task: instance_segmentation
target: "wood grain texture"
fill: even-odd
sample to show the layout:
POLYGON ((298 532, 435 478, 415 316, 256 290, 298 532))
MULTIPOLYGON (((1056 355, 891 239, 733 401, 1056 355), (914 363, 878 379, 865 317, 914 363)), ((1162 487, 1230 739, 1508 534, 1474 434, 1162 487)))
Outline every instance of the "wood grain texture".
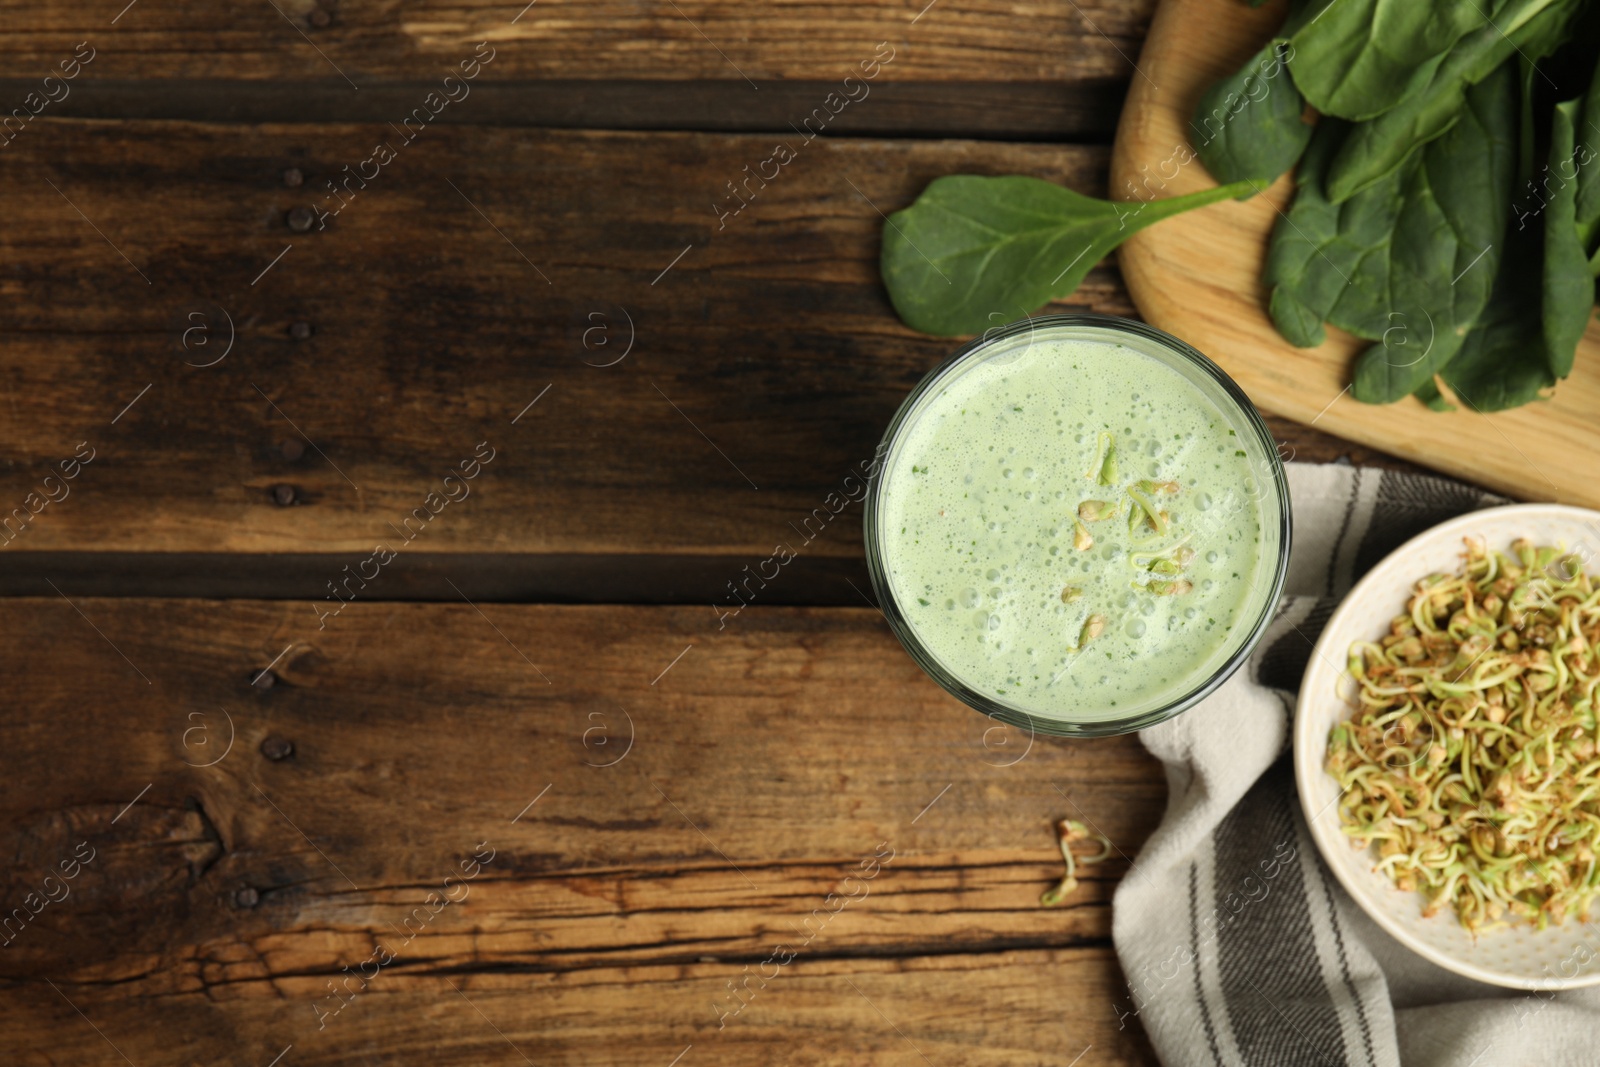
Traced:
MULTIPOLYGON (((1261 407, 1517 497, 1600 507, 1600 422, 1600 325, 1592 319, 1571 377, 1558 385, 1551 400, 1488 416, 1464 409, 1448 414, 1432 413, 1412 397, 1394 405, 1366 406, 1345 395, 1354 354, 1368 343, 1329 328, 1329 341, 1314 349, 1296 349, 1278 335, 1267 314, 1260 276, 1271 228, 1292 199, 1292 180, 1286 176, 1258 197, 1185 214, 1141 232, 1120 249, 1119 260, 1129 290, 1146 320, 1185 338, 1218 361, 1261 407)), ((1230 0, 1165 0, 1157 13, 1139 63, 1151 78, 1134 80, 1120 126, 1113 161, 1113 188, 1139 188, 1144 176, 1176 172, 1159 195, 1177 195, 1216 184, 1197 161, 1179 169, 1168 163, 1186 142, 1187 121, 1201 92, 1215 80, 1239 68, 1282 23, 1281 3, 1250 10, 1230 0)))
MULTIPOLYGON (((496 451, 466 500, 443 509, 411 546, 432 551, 736 553, 758 561, 801 531, 869 457, 908 388, 955 347, 897 324, 877 277, 880 214, 907 204, 929 179, 951 170, 1029 171, 1085 188, 1103 183, 1102 148, 790 139, 799 154, 737 215, 716 213, 739 205, 727 185, 772 156, 776 137, 431 128, 409 146, 388 126, 252 127, 38 120, 0 159, 14 219, 0 238, 0 363, 14 385, 0 416, 7 514, 81 440, 98 450, 64 502, 48 506, 9 550, 372 551, 484 440, 496 451), (324 181, 363 160, 385 139, 399 154, 321 230, 288 227, 295 210, 339 206, 324 181), (179 347, 185 328, 209 321, 214 347, 179 347), (228 358, 205 370, 225 333, 221 307, 238 335, 228 358), (306 184, 288 189, 282 172, 300 168, 306 184)), ((851 506, 799 551, 838 557, 859 554, 858 510, 851 506)), ((1077 298, 1104 311, 1129 311, 1113 271, 1099 270, 1077 298)))
POLYGON ((520 1062, 507 1037, 536 1063, 666 1063, 689 1042, 729 1063, 764 1063, 782 1046, 807 1063, 914 1058, 983 1063, 1068 1059, 1093 1042, 1086 1064, 1139 1062, 1148 1052, 1117 1021, 1118 970, 1107 946, 1110 891, 1159 815, 1164 786, 1135 738, 1073 743, 985 732, 993 724, 941 693, 903 654, 876 613, 866 609, 750 609, 722 630, 699 609, 353 604, 320 631, 310 603, 55 598, 9 602, 21 626, 0 648, 12 712, 0 721, 9 774, 3 814, 5 950, 0 956, 0 1049, 11 1064, 99 1063, 112 1053, 68 1001, 134 1062, 264 1063, 291 1042, 296 1062, 403 1063, 428 1046, 436 1062, 520 1062), (1060 873, 1049 822, 1064 815, 1091 820, 1117 843, 1121 857, 1092 869, 1069 906, 1047 911, 1036 900, 1060 873), (783 944, 798 952, 722 1029, 713 1003, 783 944), (370 957, 377 943, 394 954, 335 1016, 327 984, 370 957), (93 854, 41 910, 26 899, 84 841, 93 854), (461 861, 490 852, 473 879, 445 883, 461 861), (862 860, 885 856, 867 878, 862 860))
MULTIPOLYGON (((0 238, 0 362, 12 387, 0 412, 0 517, 41 505, 43 476, 86 441, 95 459, 0 552, 0 567, 24 552, 361 553, 384 541, 396 550, 441 553, 691 554, 764 559, 785 539, 803 556, 859 558, 859 508, 830 513, 911 385, 956 346, 912 333, 895 320, 877 276, 880 215, 909 203, 929 179, 953 171, 1034 174, 1092 191, 1103 188, 1104 149, 950 142, 794 140, 800 153, 736 215, 719 218, 713 204, 737 205, 726 184, 772 156, 774 137, 573 132, 467 127, 432 127, 408 146, 387 126, 232 126, 38 119, 0 158, 12 220, 0 238), (483 440, 496 452, 463 501, 446 506, 408 543, 396 531, 483 440), (308 209, 341 204, 324 185, 387 138, 399 154, 320 231, 308 209), (216 367, 197 367, 221 354, 231 324, 236 343, 216 367), (282 173, 293 165, 305 184, 286 187, 282 173)), ((1130 314, 1114 268, 1093 271, 1069 306, 1130 314)))
POLYGON ((0 1025, 20 1067, 122 1063, 111 1043, 138 1065, 169 1062, 261 1067, 289 1048, 281 1066, 436 1064, 624 1067, 716 1064, 811 1067, 851 1062, 920 1067, 930 1062, 993 1065, 1066 1063, 1082 1053, 1077 1067, 1154 1065, 1155 1055, 1134 1023, 1118 1031, 1115 1014, 1102 998, 1118 969, 1109 948, 1002 952, 911 961, 796 961, 739 1017, 718 1031, 711 1006, 737 967, 619 968, 575 977, 504 975, 385 975, 322 1031, 306 1004, 317 990, 285 986, 283 1000, 261 998, 218 1004, 196 994, 162 999, 162 1032, 151 1027, 152 1012, 111 992, 64 985, 59 993, 42 984, 10 988, 0 1003, 0 1025))
POLYGON ((496 50, 489 79, 736 79, 747 94, 766 82, 783 79, 841 79, 886 40, 898 51, 881 76, 891 80, 955 81, 1125 79, 1155 0, 1047 0, 876 0, 870 3, 806 0, 759 4, 712 0, 641 4, 618 0, 329 0, 281 0, 226 9, 192 0, 156 5, 143 0, 112 22, 125 2, 79 6, 7 0, 0 8, 0 68, 19 76, 44 75, 85 39, 97 50, 88 74, 115 78, 337 79, 351 92, 376 80, 441 76, 481 40, 496 50))
MULTIPOLYGON (((550 79, 490 82, 483 76, 474 84, 468 107, 446 109, 434 120, 439 123, 597 129, 727 132, 785 132, 840 87, 838 80, 771 81, 753 95, 738 77, 697 80, 616 80, 550 79)), ((827 136, 941 137, 1110 144, 1126 89, 1127 77, 1053 81, 896 81, 879 77, 859 106, 849 106, 827 125, 827 136)), ((356 94, 339 78, 272 82, 234 79, 82 78, 73 83, 70 96, 49 109, 52 118, 157 119, 244 123, 386 122, 405 115, 439 85, 436 80, 368 83, 356 94)), ((0 101, 20 100, 40 87, 36 79, 0 78, 0 101)))

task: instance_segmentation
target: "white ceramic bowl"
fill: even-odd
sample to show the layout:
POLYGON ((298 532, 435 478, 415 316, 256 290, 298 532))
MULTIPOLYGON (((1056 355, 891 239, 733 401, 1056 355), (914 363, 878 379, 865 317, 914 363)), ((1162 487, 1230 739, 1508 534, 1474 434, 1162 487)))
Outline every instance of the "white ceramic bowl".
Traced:
POLYGON ((1461 927, 1450 908, 1424 919, 1422 894, 1398 890, 1386 875, 1374 871, 1371 852, 1355 848, 1339 827, 1336 780, 1324 769, 1330 727, 1350 716, 1355 680, 1344 668, 1351 643, 1386 635, 1392 617, 1403 613, 1413 582, 1431 573, 1459 570, 1466 536, 1482 538, 1489 548, 1504 551, 1519 536, 1540 545, 1557 544, 1581 552, 1591 573, 1600 559, 1600 512, 1551 504, 1522 504, 1484 510, 1452 519, 1414 538, 1386 558, 1355 586, 1331 617, 1315 648, 1300 689, 1294 732, 1294 750, 1299 799, 1318 849, 1340 882, 1367 914, 1398 941, 1437 965, 1481 982, 1521 989, 1554 990, 1600 984, 1600 923, 1573 920, 1538 931, 1523 922, 1473 936, 1461 927))

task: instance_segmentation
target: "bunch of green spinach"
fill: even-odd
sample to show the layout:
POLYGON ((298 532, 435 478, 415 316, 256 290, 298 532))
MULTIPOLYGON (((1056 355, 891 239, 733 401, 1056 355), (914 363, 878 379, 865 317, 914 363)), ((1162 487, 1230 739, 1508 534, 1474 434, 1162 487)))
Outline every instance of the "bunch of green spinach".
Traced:
POLYGON ((1359 400, 1382 404, 1413 394, 1436 410, 1450 407, 1438 383, 1475 410, 1498 410, 1527 403, 1568 373, 1594 306, 1600 262, 1600 3, 1592 0, 1291 0, 1284 28, 1239 70, 1204 93, 1191 123, 1191 138, 1124 200, 1100 201, 1030 177, 951 176, 934 180, 912 206, 891 216, 883 234, 882 272, 897 312, 912 327, 942 336, 975 333, 1071 293, 1094 264, 1134 232, 1171 215, 1229 198, 1252 196, 1294 167, 1296 195, 1272 233, 1263 279, 1274 324, 1297 347, 1319 344, 1327 323, 1374 343, 1356 360, 1350 388, 1359 400), (1184 196, 1154 199, 1167 180, 1196 158, 1222 185, 1184 196))

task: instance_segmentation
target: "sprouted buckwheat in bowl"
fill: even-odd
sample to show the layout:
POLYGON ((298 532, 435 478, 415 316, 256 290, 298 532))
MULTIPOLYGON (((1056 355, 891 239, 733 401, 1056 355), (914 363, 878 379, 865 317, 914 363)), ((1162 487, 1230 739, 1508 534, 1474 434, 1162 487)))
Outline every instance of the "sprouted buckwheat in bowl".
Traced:
POLYGON ((1357 711, 1330 731, 1326 766, 1342 788, 1338 809, 1343 830, 1357 846, 1374 849, 1377 867, 1401 889, 1423 893, 1425 917, 1446 908, 1471 932, 1524 919, 1540 928, 1586 914, 1600 891, 1600 759, 1596 758, 1594 692, 1600 677, 1600 591, 1579 555, 1519 538, 1504 551, 1468 537, 1460 570, 1428 575, 1415 582, 1405 613, 1395 617, 1383 637, 1351 645, 1347 670, 1359 682, 1357 711))
POLYGON ((1591 917, 1600 889, 1600 765, 1594 699, 1600 684, 1600 582, 1595 575, 1600 513, 1560 505, 1522 504, 1477 511, 1436 526, 1398 549, 1360 580, 1329 619, 1307 667, 1296 710, 1294 748, 1299 797, 1318 850, 1355 901, 1389 934, 1434 963, 1476 980, 1525 989, 1560 989, 1600 983, 1591 917))
POLYGON ((1281 462, 1261 418, 1237 386, 1205 357, 1159 329, 1117 318, 1073 315, 1025 320, 984 336, 929 374, 904 402, 885 435, 883 465, 873 482, 864 518, 868 565, 884 613, 912 657, 949 692, 986 714, 1045 734, 1103 735, 1136 730, 1181 712, 1219 686, 1259 640, 1281 590, 1289 549, 1289 506, 1281 462))

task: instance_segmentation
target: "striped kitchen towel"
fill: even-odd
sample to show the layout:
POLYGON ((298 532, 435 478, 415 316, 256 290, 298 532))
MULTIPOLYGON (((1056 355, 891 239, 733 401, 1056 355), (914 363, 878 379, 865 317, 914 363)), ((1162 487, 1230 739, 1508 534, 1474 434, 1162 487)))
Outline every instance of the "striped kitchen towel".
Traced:
POLYGON ((1383 932, 1350 900, 1316 853, 1297 801, 1289 741, 1295 694, 1313 645, 1339 599, 1361 575, 1402 542, 1449 517, 1504 501, 1478 490, 1437 478, 1336 465, 1290 464, 1289 482, 1294 512, 1293 550, 1283 603, 1249 664, 1197 708, 1141 734, 1145 745, 1164 765, 1170 790, 1166 814, 1114 894, 1113 934, 1128 985, 1114 1006, 1123 1027, 1142 1024, 1166 1067, 1484 1067, 1600 1064, 1600 988, 1555 994, 1513 992, 1462 979, 1419 958, 1383 932))

